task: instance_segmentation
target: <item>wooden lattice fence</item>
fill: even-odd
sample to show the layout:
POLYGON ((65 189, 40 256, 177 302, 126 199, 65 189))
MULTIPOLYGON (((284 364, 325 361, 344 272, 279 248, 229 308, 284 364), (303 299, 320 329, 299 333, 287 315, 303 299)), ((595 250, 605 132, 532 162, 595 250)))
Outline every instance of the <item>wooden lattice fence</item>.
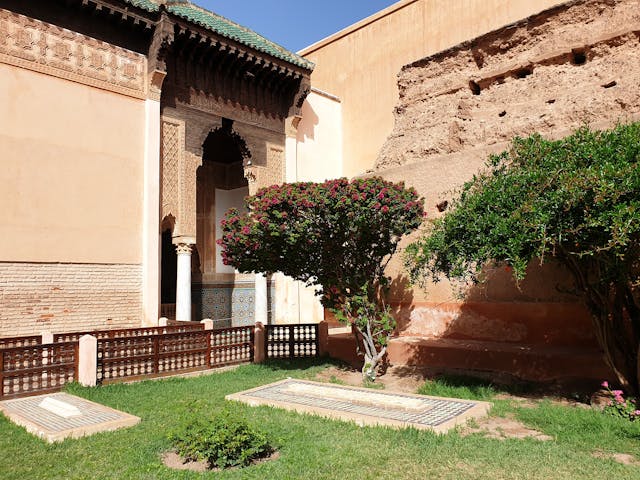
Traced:
POLYGON ((320 352, 319 345, 319 333, 318 324, 298 324, 296 325, 267 325, 265 339, 265 351, 267 359, 287 359, 311 357, 318 357, 320 352))
POLYGON ((153 335, 187 332, 198 331, 204 330, 204 324, 195 322, 184 322, 165 326, 160 326, 122 329, 104 330, 97 330, 80 332, 58 333, 53 335, 54 342, 77 341, 83 336, 88 334, 94 336, 98 339, 117 338, 143 337, 153 335))
POLYGON ((75 381, 77 377, 78 365, 78 342, 64 342, 54 344, 17 346, 0 349, 0 398, 4 399, 23 396, 47 393, 60 390, 64 384, 75 381))
POLYGON ((166 333, 136 337, 99 339, 97 343, 98 358, 97 363, 97 378, 99 382, 108 383, 124 379, 131 380, 143 378, 170 375, 176 373, 185 373, 210 368, 210 331, 201 330, 188 332, 166 333))

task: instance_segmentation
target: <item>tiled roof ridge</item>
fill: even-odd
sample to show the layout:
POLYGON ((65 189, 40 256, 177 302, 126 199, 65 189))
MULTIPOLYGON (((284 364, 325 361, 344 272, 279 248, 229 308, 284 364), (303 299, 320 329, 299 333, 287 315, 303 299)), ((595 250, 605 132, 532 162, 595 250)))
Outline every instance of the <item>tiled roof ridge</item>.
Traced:
POLYGON ((195 4, 188 0, 177 1, 149 0, 123 0, 127 3, 150 12, 157 12, 161 9, 161 5, 170 13, 218 34, 259 51, 311 71, 315 65, 303 57, 268 39, 260 34, 229 19, 195 4))

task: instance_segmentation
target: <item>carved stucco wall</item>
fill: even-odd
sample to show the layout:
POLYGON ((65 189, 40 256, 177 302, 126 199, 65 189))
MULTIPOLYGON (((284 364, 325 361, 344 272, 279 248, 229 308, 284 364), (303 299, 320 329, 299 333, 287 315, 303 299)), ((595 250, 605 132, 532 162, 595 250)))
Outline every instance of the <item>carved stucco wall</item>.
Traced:
POLYGON ((137 98, 145 98, 147 91, 147 61, 145 56, 63 28, 27 17, 4 9, 0 9, 0 62, 12 65, 137 98))
MULTIPOLYGON (((202 146, 209 132, 220 126, 222 115, 200 112, 196 109, 165 109, 162 119, 162 186, 161 217, 173 216, 175 220, 173 236, 196 237, 196 170, 202 163, 202 146)), ((234 129, 245 141, 251 153, 251 160, 256 168, 256 180, 248 185, 252 194, 259 188, 284 181, 285 156, 284 149, 284 123, 281 119, 279 123, 282 132, 260 125, 238 121, 234 121, 234 129)))
MULTIPOLYGON (((396 124, 378 157, 375 173, 391 181, 403 181, 425 197, 429 218, 441 216, 435 205, 451 196, 453 191, 482 167, 488 154, 507 148, 511 137, 539 132, 551 138, 562 137, 586 122, 600 129, 640 117, 640 41, 640 3, 636 0, 581 0, 567 3, 406 66, 399 74, 400 99, 395 112, 396 124)), ((551 266, 540 269, 533 265, 526 281, 516 288, 510 274, 498 269, 488 272, 489 282, 469 289, 464 303, 449 283, 445 282, 395 293, 401 334, 523 343, 586 346, 594 344, 588 313, 578 298, 559 291, 558 286, 568 290, 572 287, 567 274, 551 266)), ((393 261, 390 269, 398 285, 404 285, 403 270, 399 257, 393 261)))

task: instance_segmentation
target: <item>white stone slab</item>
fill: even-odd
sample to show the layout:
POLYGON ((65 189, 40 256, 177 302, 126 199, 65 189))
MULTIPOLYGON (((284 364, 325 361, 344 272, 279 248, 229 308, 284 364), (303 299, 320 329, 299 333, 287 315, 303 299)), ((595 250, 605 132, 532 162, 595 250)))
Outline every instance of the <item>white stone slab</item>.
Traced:
POLYGON ((135 425, 141 420, 137 417, 66 393, 65 392, 0 401, 0 411, 11 421, 23 427, 29 432, 49 442, 61 441, 66 438, 77 438, 99 432, 114 430, 135 425), (75 408, 79 411, 80 415, 63 416, 59 414, 75 413, 75 408), (43 403, 45 407, 52 407, 54 411, 49 408, 42 408, 43 403))
POLYGON ((82 412, 75 406, 60 400, 47 396, 38 404, 39 407, 44 409, 54 414, 64 418, 70 418, 80 416, 82 415, 82 412))
POLYGON ((370 390, 364 391, 355 390, 337 389, 333 387, 326 387, 318 385, 303 383, 294 383, 282 389, 288 393, 344 401, 362 405, 370 405, 380 408, 399 409, 416 412, 422 412, 431 408, 425 405, 423 399, 394 396, 387 394, 377 393, 370 390))

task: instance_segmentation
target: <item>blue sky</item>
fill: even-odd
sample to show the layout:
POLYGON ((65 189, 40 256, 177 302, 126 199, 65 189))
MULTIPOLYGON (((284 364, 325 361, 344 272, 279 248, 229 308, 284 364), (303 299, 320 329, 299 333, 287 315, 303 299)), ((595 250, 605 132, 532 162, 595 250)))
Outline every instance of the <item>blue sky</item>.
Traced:
POLYGON ((398 1, 396 0, 324 0, 320 1, 308 0, 191 0, 199 5, 254 30, 262 35, 292 51, 297 51, 370 15, 398 1))

